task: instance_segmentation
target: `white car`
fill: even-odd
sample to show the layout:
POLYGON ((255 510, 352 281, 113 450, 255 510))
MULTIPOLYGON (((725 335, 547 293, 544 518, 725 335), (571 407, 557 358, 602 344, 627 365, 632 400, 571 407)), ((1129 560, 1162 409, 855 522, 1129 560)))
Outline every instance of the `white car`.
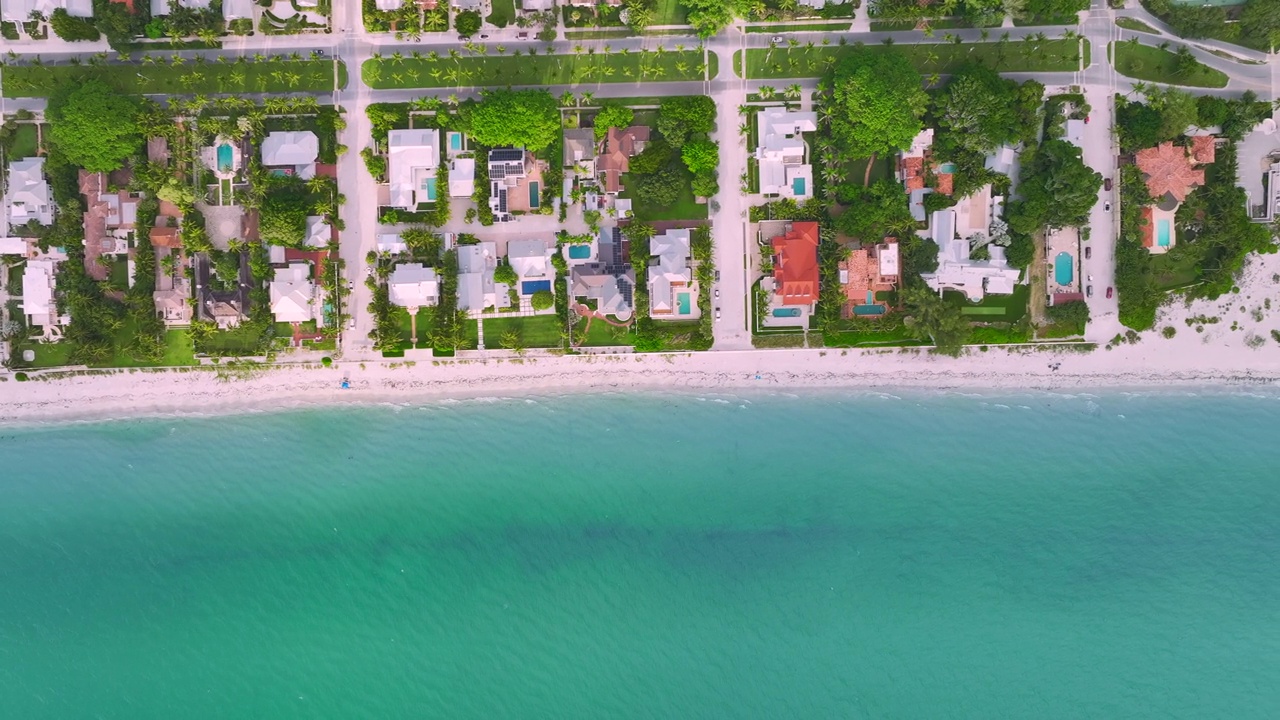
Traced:
POLYGON ((718 321, 721 319, 721 313, 720 308, 717 307, 715 310, 715 320, 718 321))
POLYGON ((720 292, 718 288, 717 287, 714 291, 714 297, 718 299, 720 296, 720 292))

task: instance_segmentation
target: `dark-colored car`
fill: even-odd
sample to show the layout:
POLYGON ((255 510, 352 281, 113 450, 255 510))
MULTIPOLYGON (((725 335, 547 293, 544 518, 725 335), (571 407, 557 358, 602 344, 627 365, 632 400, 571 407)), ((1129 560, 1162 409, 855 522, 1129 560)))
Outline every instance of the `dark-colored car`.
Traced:
POLYGON ((1112 287, 1108 287, 1106 291, 1106 298, 1110 300, 1113 296, 1113 289, 1112 287))
POLYGON ((1086 287, 1086 296, 1088 297, 1092 297, 1092 286, 1090 285, 1086 287))
POLYGON ((1090 260, 1091 256, 1091 246, 1086 246, 1085 251, 1085 258, 1090 260))
POLYGON ((1113 186, 1111 177, 1104 180, 1104 189, 1107 191, 1111 191, 1113 186))

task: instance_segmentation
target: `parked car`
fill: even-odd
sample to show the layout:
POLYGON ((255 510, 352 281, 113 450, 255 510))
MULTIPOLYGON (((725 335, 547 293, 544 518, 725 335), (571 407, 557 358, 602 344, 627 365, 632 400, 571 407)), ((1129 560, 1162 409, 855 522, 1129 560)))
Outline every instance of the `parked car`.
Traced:
POLYGON ((1113 187, 1112 178, 1106 178, 1104 181, 1104 189, 1107 191, 1111 191, 1113 187))
POLYGON ((1106 212, 1110 212, 1111 210, 1111 206, 1110 202, 1105 202, 1104 205, 1104 211, 1106 212))
POLYGON ((1090 284, 1093 280, 1093 279, 1092 275, 1088 275, 1087 278, 1087 279, 1090 284))
POLYGON ((721 319, 721 311, 719 307, 715 307, 715 320, 718 321, 721 319))
POLYGON ((1091 246, 1086 246, 1085 251, 1085 258, 1090 260, 1091 256, 1091 246))
POLYGON ((1086 287, 1086 296, 1088 297, 1092 297, 1092 286, 1090 285, 1086 287))
POLYGON ((721 274, 719 270, 717 269, 714 274, 714 280, 715 282, 719 282, 721 278, 721 274))
POLYGON ((717 287, 714 291, 714 296, 717 300, 720 296, 720 292, 718 288, 717 287))
POLYGON ((784 38, 780 35, 776 35, 771 37, 770 42, 777 44, 784 42, 784 38))
POLYGON ((1113 296, 1113 289, 1112 287, 1108 287, 1106 291, 1106 298, 1110 300, 1113 296))

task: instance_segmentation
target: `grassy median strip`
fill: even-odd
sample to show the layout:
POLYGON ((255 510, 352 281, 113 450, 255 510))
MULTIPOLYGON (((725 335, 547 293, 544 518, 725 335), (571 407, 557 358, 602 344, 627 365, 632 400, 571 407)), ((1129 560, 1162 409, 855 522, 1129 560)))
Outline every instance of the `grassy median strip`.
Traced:
MULTIPOLYGON (((680 51, 578 54, 560 55, 483 56, 423 58, 383 58, 367 60, 362 67, 364 81, 372 88, 435 88, 489 86, 540 86, 585 83, 621 83, 647 81, 700 81, 704 79, 703 54, 701 50, 680 51)), ((714 77, 717 71, 715 55, 710 55, 710 77, 714 77)))
MULTIPOLYGON (((162 60, 155 63, 137 63, 86 65, 10 65, 3 69, 3 95, 7 97, 48 97, 62 87, 96 78, 123 93, 180 95, 209 94, 328 92, 334 91, 334 63, 330 60, 269 60, 239 63, 196 63, 188 61, 176 66, 162 60)), ((344 87, 348 79, 345 64, 338 63, 338 83, 344 87)))
MULTIPOLYGON (((950 74, 969 61, 980 61, 1000 72, 1071 72, 1079 69, 1083 49, 1085 64, 1089 62, 1089 43, 1071 39, 955 44, 955 43, 866 45, 866 51, 897 52, 907 56, 922 74, 950 74)), ((748 79, 778 79, 820 77, 826 73, 842 55, 852 51, 854 46, 748 49, 746 53, 748 79)), ((734 63, 741 63, 739 50, 734 63)))
POLYGON ((1128 77, 1140 80, 1184 86, 1211 88, 1224 88, 1229 82, 1225 73, 1207 66, 1190 56, 1182 56, 1160 48, 1126 42, 1117 43, 1113 43, 1114 63, 1117 72, 1128 77))

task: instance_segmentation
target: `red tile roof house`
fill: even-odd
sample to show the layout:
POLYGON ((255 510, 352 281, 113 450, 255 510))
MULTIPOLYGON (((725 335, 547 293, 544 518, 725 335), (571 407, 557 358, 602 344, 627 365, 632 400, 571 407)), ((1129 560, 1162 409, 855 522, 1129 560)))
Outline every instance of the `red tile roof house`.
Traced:
POLYGON ((794 222, 785 234, 772 238, 770 243, 774 253, 774 265, 775 297, 778 303, 785 306, 812 306, 818 301, 819 287, 818 253, 819 225, 815 222, 794 222))
POLYGON ((603 185, 606 193, 617 194, 622 189, 621 175, 629 170, 629 159, 642 151, 650 136, 650 129, 646 126, 633 126, 623 130, 609 128, 604 145, 604 152, 597 157, 597 168, 603 179, 603 185))

